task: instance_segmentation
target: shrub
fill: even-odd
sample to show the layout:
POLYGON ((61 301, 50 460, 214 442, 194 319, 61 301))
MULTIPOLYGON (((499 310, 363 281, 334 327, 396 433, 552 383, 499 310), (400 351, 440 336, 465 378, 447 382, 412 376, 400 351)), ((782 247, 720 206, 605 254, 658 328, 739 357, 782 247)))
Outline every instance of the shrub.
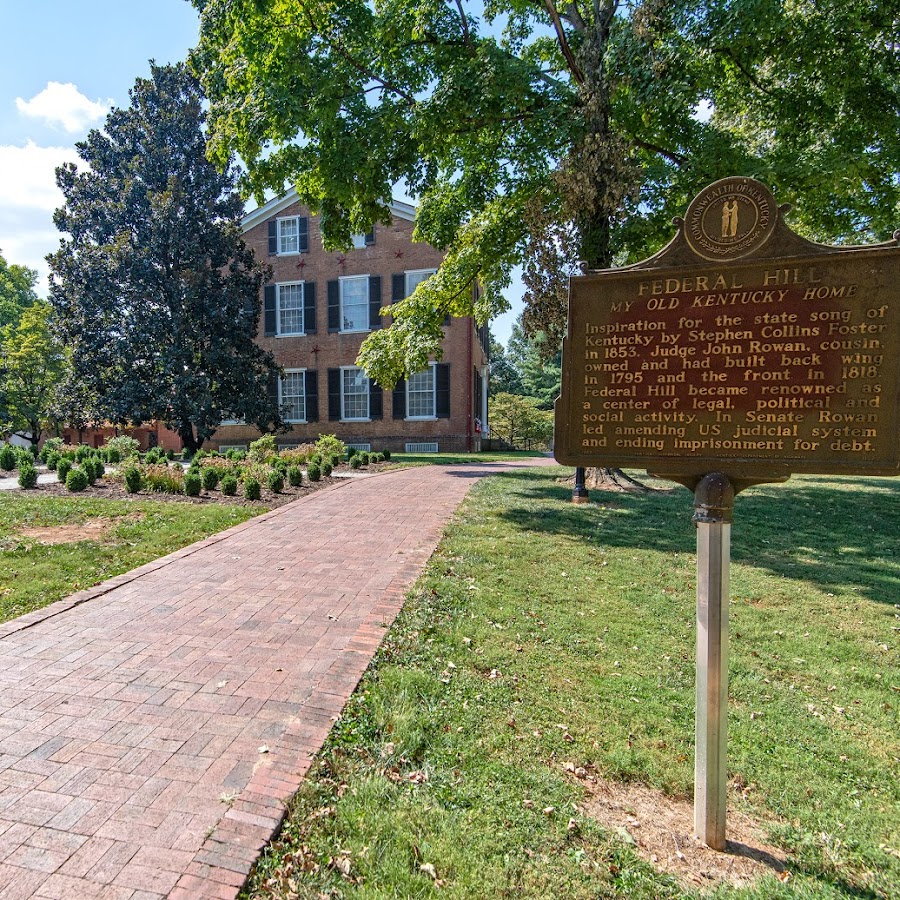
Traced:
POLYGON ((349 447, 346 452, 348 460, 350 460, 359 453, 358 448, 354 447, 349 447))
POLYGON ((140 469, 136 466, 132 466, 124 471, 124 481, 127 492, 132 493, 136 493, 140 491, 143 485, 143 478, 140 469))
POLYGON ((287 480, 290 485, 296 487, 302 485, 302 471, 299 466, 289 466, 287 473, 287 480))
POLYGON ((317 452, 313 453, 309 460, 309 463, 314 464, 320 467, 322 460, 322 455, 317 452))
POLYGON ((340 455, 332 454, 329 459, 329 460, 333 469, 337 467, 341 464, 342 459, 340 455))
POLYGON ((305 443, 286 449, 280 451, 278 455, 280 460, 286 463, 288 466, 293 465, 299 466, 306 463, 315 451, 315 446, 309 443, 305 443))
POLYGON ((249 454, 250 458, 256 461, 263 462, 267 461, 269 457, 276 454, 277 450, 275 435, 267 434, 262 436, 249 444, 249 454))
POLYGON ((321 466, 321 470, 323 477, 327 477, 331 476, 333 469, 330 459, 323 462, 321 466))
POLYGON ((178 494, 183 492, 184 474, 180 466, 170 467, 163 465, 151 465, 145 467, 143 473, 145 482, 149 491, 178 494))
POLYGON ((211 466, 207 466, 202 469, 201 476, 203 488, 208 491, 216 488, 219 482, 220 477, 220 473, 218 468, 211 466))
POLYGON ((81 469, 85 475, 88 481, 88 484, 93 484, 96 480, 97 476, 95 472, 93 457, 86 457, 81 463, 81 469))
POLYGON ((65 485, 70 492, 80 492, 85 490, 88 486, 89 482, 88 475, 80 468, 76 467, 71 469, 66 476, 65 485))
POLYGON ((46 462, 50 453, 55 452, 58 454, 64 443, 62 438, 58 437, 52 437, 54 438, 49 438, 44 442, 39 455, 41 460, 46 462))
POLYGON ((237 494, 238 480, 234 475, 228 474, 223 477, 220 484, 220 488, 223 495, 228 496, 233 496, 237 494))
POLYGON ((316 482, 320 480, 321 476, 321 471, 318 464, 311 462, 307 468, 307 476, 310 482, 316 482))
POLYGON ((253 477, 245 479, 244 484, 244 495, 247 500, 259 500, 261 495, 261 487, 259 481, 253 477))
POLYGON ((349 464, 352 470, 356 470, 360 468, 361 464, 361 460, 359 454, 354 454, 349 460, 349 464))
POLYGON ((391 451, 387 448, 382 451, 383 460, 388 461, 391 459, 391 451))
POLYGON ((16 467, 20 467, 23 465, 34 465, 34 458, 29 451, 24 448, 15 448, 16 463, 16 467))
POLYGON ((7 471, 11 471, 16 468, 17 458, 14 448, 8 444, 4 444, 0 452, 0 469, 7 471))
POLYGON ((60 458, 57 464, 56 469, 59 481, 65 484, 67 481, 67 477, 73 466, 72 460, 66 456, 60 458))
POLYGON ((105 446, 109 454, 109 462, 116 462, 127 459, 132 456, 137 456, 140 450, 140 445, 138 440, 128 435, 118 435, 107 440, 105 446), (118 455, 118 459, 113 458, 114 455, 118 455))
POLYGON ((284 487, 284 479, 279 469, 272 469, 267 478, 267 482, 269 489, 276 493, 281 493, 284 487))
POLYGON ((385 457, 383 453, 379 452, 374 455, 374 460, 371 460, 376 463, 380 463, 385 461, 385 457))
POLYGON ((106 449, 106 458, 109 463, 114 464, 121 462, 121 455, 118 449, 113 447, 106 449))
POLYGON ((175 453, 172 448, 167 449, 165 454, 167 460, 172 461, 175 457, 175 453))
POLYGON ((38 474, 34 464, 20 464, 19 469, 18 483, 21 488, 26 489, 36 488, 38 481, 38 474))
POLYGON ((187 496, 196 497, 200 495, 202 487, 202 480, 200 475, 191 473, 184 476, 183 485, 184 492, 187 496))
POLYGON ((346 451, 346 445, 333 434, 328 434, 324 435, 320 435, 315 445, 315 450, 319 453, 321 457, 326 457, 335 454, 343 456, 346 451))
POLYGON ((360 465, 364 467, 368 465, 370 461, 370 457, 368 452, 363 451, 358 454, 357 458, 360 460, 360 465))
POLYGON ((76 448, 76 460, 80 463, 93 455, 93 449, 87 445, 81 444, 76 448))
POLYGON ((98 457, 94 459, 93 466, 94 464, 95 477, 98 479, 102 478, 105 474, 106 468, 102 460, 98 457))
POLYGON ((45 460, 48 470, 55 471, 60 460, 60 455, 56 450, 51 450, 46 456, 45 460))

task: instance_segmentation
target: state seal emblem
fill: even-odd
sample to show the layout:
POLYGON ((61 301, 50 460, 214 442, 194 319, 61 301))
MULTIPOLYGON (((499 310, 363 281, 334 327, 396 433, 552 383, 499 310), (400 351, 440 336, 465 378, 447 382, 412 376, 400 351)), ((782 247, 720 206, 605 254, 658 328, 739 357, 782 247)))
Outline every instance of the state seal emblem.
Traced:
POLYGON ((696 254, 706 260, 716 261, 737 259, 749 255, 765 244, 774 229, 777 213, 777 205, 774 197, 766 186, 751 178, 730 177, 716 182, 703 190, 691 203, 685 216, 684 233, 687 243, 696 254))

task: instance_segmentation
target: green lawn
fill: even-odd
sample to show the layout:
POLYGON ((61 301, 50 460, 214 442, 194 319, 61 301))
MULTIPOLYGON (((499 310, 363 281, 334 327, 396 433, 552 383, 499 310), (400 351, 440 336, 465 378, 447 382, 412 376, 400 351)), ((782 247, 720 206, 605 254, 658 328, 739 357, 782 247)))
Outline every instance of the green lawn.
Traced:
POLYGON ((428 453, 422 454, 392 453, 390 465, 403 467, 432 464, 437 465, 479 464, 502 461, 514 461, 520 459, 530 459, 544 454, 530 451, 521 451, 495 452, 473 453, 428 453))
MULTIPOLYGON (((677 797, 691 797, 693 771, 695 548, 691 494, 680 488, 643 495, 594 492, 588 506, 573 506, 560 469, 506 473, 478 484, 461 509, 299 793, 281 841, 259 867, 245 896, 397 898, 679 898, 696 896, 638 858, 627 843, 575 810, 583 796, 583 784, 566 773, 565 764, 586 767, 609 779, 645 783, 677 797)), ((746 789, 732 792, 730 803, 764 823, 769 840, 793 855, 787 883, 769 875, 752 888, 719 887, 716 898, 887 898, 900 896, 900 653, 900 506, 892 480, 807 477, 747 491, 737 498, 733 539, 729 775, 746 789)))
POLYGON ((113 501, 100 499, 43 497, 3 492, 0 496, 0 621, 6 621, 129 570, 245 520, 266 510, 232 505, 207 505, 152 501, 113 501), (73 543, 44 545, 39 538, 23 536, 22 529, 85 525, 97 521, 108 526, 103 531, 73 543))

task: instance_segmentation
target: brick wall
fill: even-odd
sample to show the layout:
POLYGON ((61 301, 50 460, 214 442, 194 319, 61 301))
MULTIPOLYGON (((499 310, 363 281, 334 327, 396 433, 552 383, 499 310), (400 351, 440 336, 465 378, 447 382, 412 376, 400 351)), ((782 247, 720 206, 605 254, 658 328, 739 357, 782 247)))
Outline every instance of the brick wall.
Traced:
MULTIPOLYGON (((374 449, 402 450, 406 442, 437 442, 441 450, 478 450, 478 438, 474 421, 482 412, 476 388, 478 372, 487 364, 472 318, 454 319, 446 326, 443 362, 449 366, 449 417, 418 421, 394 418, 392 391, 384 390, 382 398, 383 418, 362 422, 329 420, 329 370, 354 365, 360 346, 370 332, 329 333, 328 284, 344 277, 364 275, 381 277, 381 304, 391 303, 394 276, 415 270, 436 269, 444 256, 430 245, 412 242, 413 222, 405 218, 405 207, 393 219, 391 226, 376 225, 372 244, 345 252, 330 252, 323 249, 318 219, 297 203, 284 206, 284 201, 276 201, 248 219, 253 223, 243 237, 259 258, 268 262, 274 270, 270 284, 303 282, 315 284, 315 333, 298 336, 266 336, 265 314, 260 319, 259 344, 272 352, 284 369, 302 369, 317 372, 318 421, 294 425, 289 433, 277 436, 280 443, 314 441, 321 433, 333 433, 348 443, 371 443, 374 449), (308 217, 308 251, 285 255, 270 255, 270 221, 295 216, 308 217), (272 207, 272 215, 265 215, 267 207, 272 207)), ((256 428, 230 424, 219 429, 208 447, 245 444, 259 436, 256 428)))

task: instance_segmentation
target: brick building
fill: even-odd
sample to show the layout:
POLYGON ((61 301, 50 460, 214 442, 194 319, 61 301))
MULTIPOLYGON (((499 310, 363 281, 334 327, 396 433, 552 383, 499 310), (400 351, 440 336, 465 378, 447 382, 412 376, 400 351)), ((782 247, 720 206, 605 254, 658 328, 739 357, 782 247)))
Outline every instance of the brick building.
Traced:
MULTIPOLYGON (((391 226, 376 225, 371 233, 354 237, 354 248, 344 253, 324 250, 317 218, 300 205, 293 190, 244 216, 244 241, 274 269, 271 282, 263 287, 259 344, 273 353, 285 373, 273 390, 289 409, 290 432, 277 436, 281 446, 314 441, 322 433, 333 433, 346 443, 374 450, 411 451, 479 451, 481 425, 487 418, 488 328, 477 326, 472 318, 448 318, 444 326, 443 358, 388 391, 371 381, 355 363, 361 343, 371 331, 387 324, 379 309, 406 296, 439 266, 443 254, 427 244, 412 242, 414 208, 406 204, 393 202, 391 226)), ((222 448, 245 446, 259 435, 256 428, 236 423, 223 423, 208 446, 222 448)))

